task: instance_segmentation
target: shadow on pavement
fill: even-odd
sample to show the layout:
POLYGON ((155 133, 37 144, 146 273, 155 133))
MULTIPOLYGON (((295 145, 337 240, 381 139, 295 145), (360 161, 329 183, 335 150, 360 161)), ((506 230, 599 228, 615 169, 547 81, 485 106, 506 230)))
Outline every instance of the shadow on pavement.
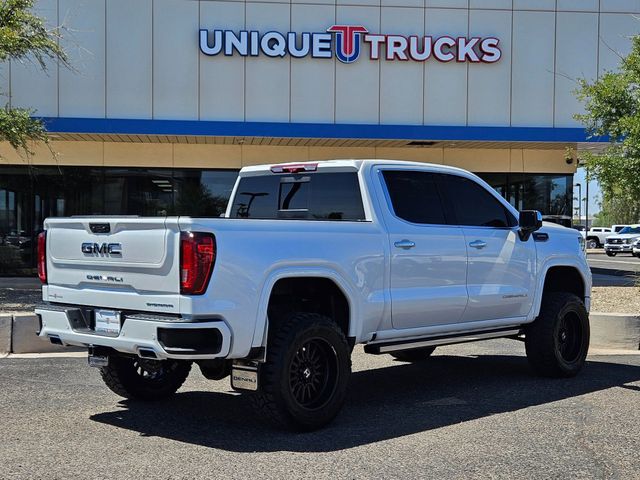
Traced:
POLYGON ((609 275, 595 274, 594 272, 593 277, 593 287, 608 287, 612 286, 621 287, 634 287, 638 283, 638 279, 634 276, 625 276, 609 275))
POLYGON ((349 397, 344 409, 332 425, 318 432, 299 434, 279 431, 264 425, 252 410, 246 398, 215 392, 181 392, 170 400, 154 403, 122 401, 120 409, 91 416, 94 421, 138 432, 144 436, 155 436, 207 447, 237 452, 253 452, 258 451, 329 452, 367 444, 556 401, 618 386, 637 392, 639 387, 624 384, 640 380, 640 368, 636 366, 588 361, 580 376, 570 379, 546 379, 533 376, 524 357, 488 355, 476 358, 445 356, 436 356, 421 364, 398 364, 391 367, 357 372, 352 375, 349 397))

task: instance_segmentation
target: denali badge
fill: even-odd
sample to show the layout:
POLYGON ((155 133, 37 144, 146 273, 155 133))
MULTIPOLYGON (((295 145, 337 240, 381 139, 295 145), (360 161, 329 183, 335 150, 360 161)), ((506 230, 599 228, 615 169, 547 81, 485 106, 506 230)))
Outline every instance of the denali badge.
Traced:
POLYGON ((100 244, 94 243, 86 242, 81 244, 81 249, 82 253, 89 254, 98 254, 121 255, 122 253, 122 247, 120 243, 104 243, 100 244))
POLYGON ((122 283, 123 281, 123 277, 108 276, 102 275, 95 275, 90 274, 86 275, 87 280, 98 281, 104 281, 109 282, 122 283))
POLYGON ((258 378, 257 365, 243 365, 236 364, 232 365, 231 380, 232 389, 241 390, 258 391, 258 378))

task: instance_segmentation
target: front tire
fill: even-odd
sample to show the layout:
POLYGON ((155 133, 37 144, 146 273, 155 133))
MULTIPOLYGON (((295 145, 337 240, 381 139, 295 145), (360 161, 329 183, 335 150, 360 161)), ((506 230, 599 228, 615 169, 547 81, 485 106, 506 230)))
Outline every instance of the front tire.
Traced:
POLYGON ((587 248, 591 249, 595 249, 600 247, 600 244, 598 240, 594 239, 587 239, 587 248))
POLYGON ((149 400, 158 400, 166 398, 174 394, 182 385, 188 376, 191 368, 191 363, 186 361, 166 360, 161 361, 119 356, 110 356, 108 366, 100 368, 102 378, 108 388, 118 395, 128 399, 149 400))
POLYGON ((339 412, 345 400, 351 369, 350 348, 343 332, 331 319, 315 313, 294 313, 273 329, 269 334, 266 362, 260 368, 260 390, 252 396, 252 402, 262 416, 278 426, 299 431, 310 431, 323 427, 332 421, 339 412))
POLYGON ((617 252, 614 252, 606 251, 606 255, 610 257, 615 257, 617 254, 617 252))
POLYGON ((390 353, 391 356, 400 361, 413 363, 416 362, 423 361, 430 357, 435 350, 435 346, 430 347, 426 347, 404 350, 390 353))
POLYGON ((558 378, 575 376, 583 367, 588 351, 590 332, 588 314, 582 301, 573 294, 561 292, 551 292, 544 294, 543 301, 539 317, 525 329, 525 339, 526 353, 530 364, 539 375, 558 378))

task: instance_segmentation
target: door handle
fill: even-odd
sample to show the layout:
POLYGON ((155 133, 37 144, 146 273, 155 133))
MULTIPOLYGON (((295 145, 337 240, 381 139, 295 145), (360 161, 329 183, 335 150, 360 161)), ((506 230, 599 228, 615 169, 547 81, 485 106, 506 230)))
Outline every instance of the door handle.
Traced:
POLYGON ((487 245, 487 243, 481 240, 476 240, 469 243, 469 246, 473 248, 480 249, 485 248, 487 245))
POLYGON ((398 241, 397 240, 394 244, 395 247, 405 249, 410 249, 414 247, 415 247, 415 243, 409 240, 405 239, 402 240, 398 241))

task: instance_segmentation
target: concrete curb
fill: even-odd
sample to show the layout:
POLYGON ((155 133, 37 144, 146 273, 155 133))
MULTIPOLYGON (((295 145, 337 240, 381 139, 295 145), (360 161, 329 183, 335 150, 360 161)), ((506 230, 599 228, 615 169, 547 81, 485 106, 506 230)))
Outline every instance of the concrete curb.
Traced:
POLYGON ((11 353, 47 353, 62 352, 69 349, 63 346, 51 344, 49 341, 36 336, 39 326, 38 317, 32 313, 21 313, 13 315, 12 348, 11 353))
POLYGON ((13 316, 10 314, 0 314, 0 355, 10 353, 11 351, 12 332, 13 316))
POLYGON ((591 333, 591 341, 590 346, 598 348, 606 348, 636 350, 640 350, 640 315, 635 315, 616 313, 607 313, 593 312, 590 315, 591 333))
MULTIPOLYGON (((22 313, 0 313, 0 356, 4 354, 54 353, 73 352, 82 349, 55 345, 35 335, 39 327, 37 316, 29 312, 22 313)), ((615 349, 636 351, 640 350, 640 314, 634 315, 615 313, 608 313, 592 312, 590 316, 591 330, 591 347, 597 349, 615 349)))
POLYGON ((47 340, 39 338, 36 334, 39 328, 39 324, 37 316, 31 312, 18 312, 14 313, 0 313, 0 355, 11 354, 15 353, 19 354, 28 353, 60 353, 74 351, 78 351, 78 348, 65 347, 52 344, 47 340))

